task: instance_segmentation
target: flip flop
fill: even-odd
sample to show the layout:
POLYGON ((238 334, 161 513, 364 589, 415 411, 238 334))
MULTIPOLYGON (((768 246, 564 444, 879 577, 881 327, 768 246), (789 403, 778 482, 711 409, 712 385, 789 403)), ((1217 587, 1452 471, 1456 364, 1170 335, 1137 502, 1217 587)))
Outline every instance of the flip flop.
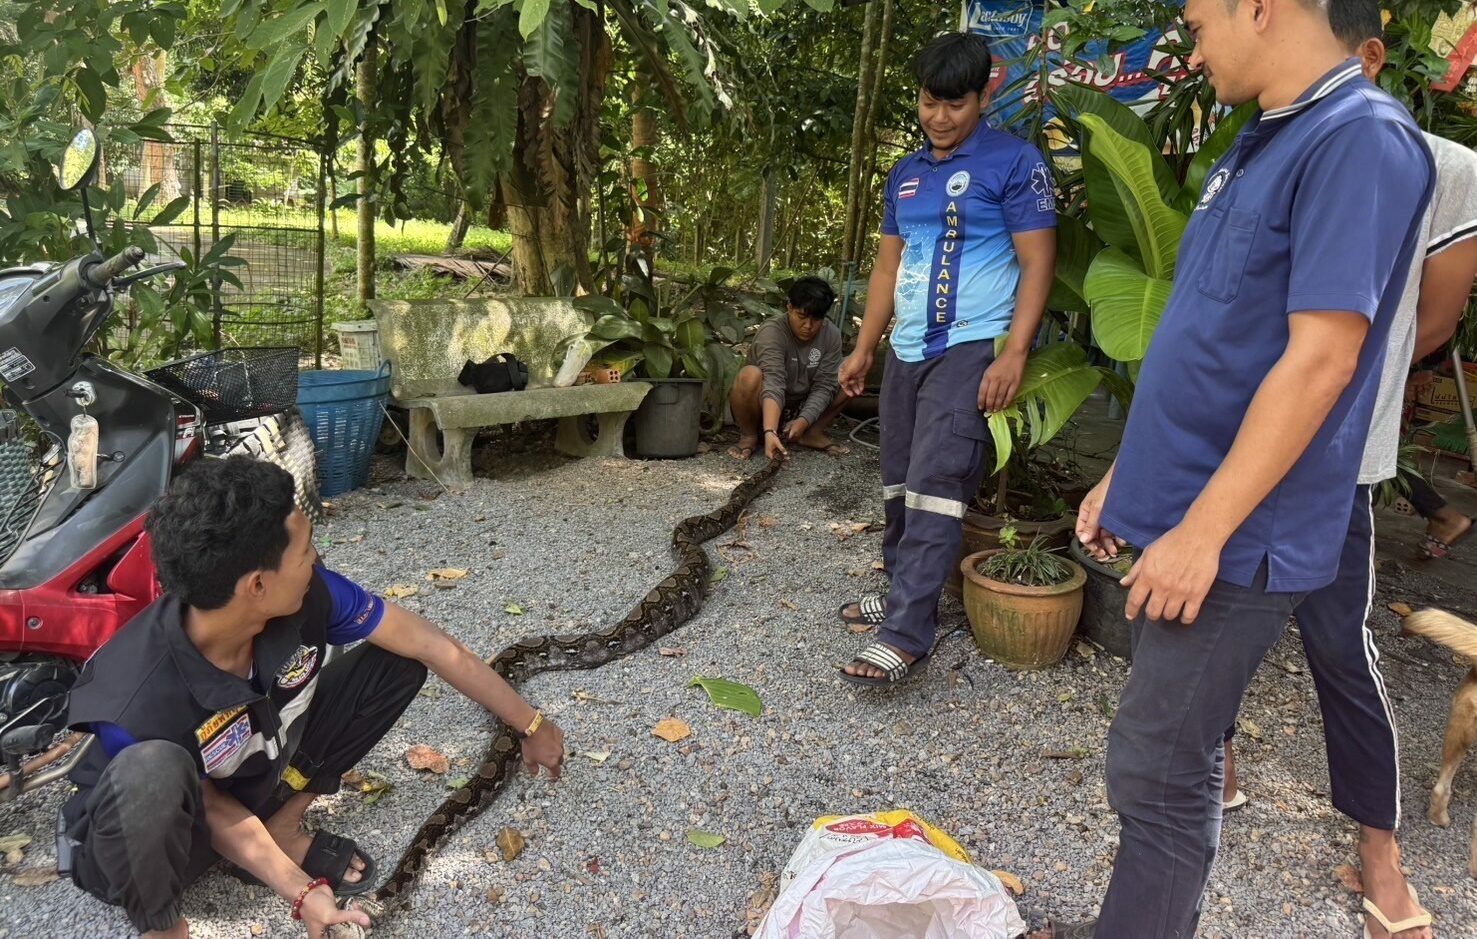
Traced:
POLYGON ((1440 540, 1429 534, 1424 537, 1422 548, 1423 553, 1430 559, 1444 559, 1450 556, 1453 549, 1471 534, 1477 526, 1477 519, 1468 517, 1469 526, 1449 542, 1440 540))
POLYGON ((867 596, 858 601, 849 601, 838 607, 838 618, 847 624, 858 625, 879 625, 885 621, 886 612, 885 597, 879 594, 867 596), (858 606, 858 613, 853 615, 847 614, 847 608, 854 604, 858 606))
POLYGON ((1238 789, 1236 794, 1229 800, 1224 801, 1222 807, 1224 812, 1234 811, 1242 807, 1247 804, 1248 798, 1244 790, 1238 789))
POLYGON ((1371 915, 1388 933, 1391 937, 1396 937, 1401 932, 1433 925, 1433 918, 1430 912, 1422 908, 1414 887, 1407 884, 1411 899, 1421 911, 1416 914, 1401 921, 1392 921, 1366 896, 1361 900, 1366 915, 1364 924, 1363 939, 1373 939, 1368 924, 1368 919, 1371 915))
MULTIPOLYGON (((312 878, 325 877, 336 896, 355 896, 369 892, 374 887, 374 877, 377 867, 376 862, 351 839, 321 831, 314 832, 313 839, 300 868, 312 878), (344 878, 356 853, 364 862, 360 880, 346 883, 344 878)), ((249 885, 260 886, 264 883, 253 874, 234 864, 225 864, 223 872, 249 885)))
POLYGON ((855 656, 851 664, 860 663, 870 665, 883 671, 884 675, 880 677, 873 677, 849 674, 844 669, 838 669, 841 678, 849 683, 870 687, 884 687, 892 685, 920 671, 930 657, 925 655, 910 663, 906 662, 894 649, 880 642, 873 642, 855 656))

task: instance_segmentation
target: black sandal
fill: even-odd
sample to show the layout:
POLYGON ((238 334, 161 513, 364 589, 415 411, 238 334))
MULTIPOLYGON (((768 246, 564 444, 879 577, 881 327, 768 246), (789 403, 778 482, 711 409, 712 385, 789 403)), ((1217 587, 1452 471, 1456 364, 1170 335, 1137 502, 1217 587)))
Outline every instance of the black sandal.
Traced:
MULTIPOLYGON (((351 839, 319 830, 314 833, 313 839, 301 865, 302 870, 312 878, 324 878, 337 896, 355 896, 367 893, 373 888, 376 862, 351 839), (351 882, 343 880, 356 854, 365 862, 360 880, 351 882)), ((239 866, 227 863, 223 868, 224 872, 249 885, 262 886, 263 881, 239 866)))
POLYGON ((838 617, 847 624, 860 625, 880 625, 885 621, 886 613, 885 595, 869 595, 858 601, 850 601, 841 605, 838 609, 838 617), (854 603, 858 608, 858 613, 854 615, 849 615, 846 609, 854 603))
POLYGON ((851 664, 866 664, 882 670, 885 674, 880 677, 866 676, 850 674, 843 669, 839 670, 841 678, 851 683, 871 687, 883 687, 892 685, 914 674, 924 666, 930 656, 925 655, 908 664, 892 647, 880 642, 873 642, 855 656, 851 664))

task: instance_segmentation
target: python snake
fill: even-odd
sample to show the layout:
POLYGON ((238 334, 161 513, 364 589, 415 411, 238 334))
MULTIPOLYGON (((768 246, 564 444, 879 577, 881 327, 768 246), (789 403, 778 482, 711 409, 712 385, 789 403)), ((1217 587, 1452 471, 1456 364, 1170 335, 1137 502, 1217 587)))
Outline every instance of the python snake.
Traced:
MULTIPOLYGON (((673 530, 672 544, 678 563, 674 570, 642 599, 617 625, 603 632, 529 638, 517 642, 498 653, 488 664, 514 687, 538 673, 557 670, 594 669, 643 648, 677 629, 698 612, 707 593, 712 567, 702 544, 733 527, 749 504, 768 486, 784 463, 776 459, 737 485, 723 506, 712 512, 683 519, 673 530)), ((520 753, 515 730, 500 721, 480 766, 465 786, 453 792, 422 825, 383 886, 355 903, 377 922, 405 907, 409 892, 433 855, 457 829, 493 802, 512 775, 520 753)))

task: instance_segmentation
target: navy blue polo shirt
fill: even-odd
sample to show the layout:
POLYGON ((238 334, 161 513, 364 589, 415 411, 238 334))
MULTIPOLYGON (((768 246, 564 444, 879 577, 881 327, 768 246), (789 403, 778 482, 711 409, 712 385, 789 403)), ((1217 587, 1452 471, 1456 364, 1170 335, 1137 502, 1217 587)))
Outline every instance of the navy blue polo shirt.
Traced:
POLYGON ((890 341, 899 360, 916 362, 931 358, 960 343, 993 339, 1008 332, 1014 313, 1019 267, 1011 235, 1056 226, 1053 180, 1049 169, 1037 148, 1009 134, 991 128, 982 120, 976 130, 945 159, 937 159, 929 146, 900 160, 888 174, 881 233, 900 236, 905 243, 894 294, 896 322, 890 341))
POLYGON ((1351 59, 1325 75, 1292 105, 1263 112, 1246 126, 1229 151, 1213 168, 1181 242, 1173 291, 1144 360, 1101 521, 1103 528, 1143 548, 1177 525, 1226 457, 1256 391, 1289 344, 1289 314, 1305 311, 1351 311, 1371 320, 1355 376, 1298 462, 1236 531, 1221 555, 1219 577, 1246 587, 1266 560, 1269 592, 1303 592, 1333 581, 1344 541, 1388 335, 1435 179, 1432 158, 1414 123, 1398 103, 1361 77, 1358 61, 1351 59))

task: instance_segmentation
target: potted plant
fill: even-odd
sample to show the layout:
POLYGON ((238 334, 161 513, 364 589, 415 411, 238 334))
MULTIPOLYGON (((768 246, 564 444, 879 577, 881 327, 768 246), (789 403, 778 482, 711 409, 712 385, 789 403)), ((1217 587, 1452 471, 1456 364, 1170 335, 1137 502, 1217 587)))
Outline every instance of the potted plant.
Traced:
POLYGON ((1023 546, 1015 529, 1007 527, 1000 532, 1001 547, 971 554, 960 565, 964 581, 963 600, 975 642, 982 653, 1010 669, 1038 669, 1055 663, 1065 655, 1081 614, 1086 574, 1081 566, 1059 555, 1061 549, 1044 547, 1037 538, 1023 546))
POLYGON ((1087 553, 1075 536, 1070 543, 1071 557, 1086 573, 1080 631, 1084 636, 1101 646, 1109 653, 1131 661, 1131 634, 1125 613, 1128 590, 1120 585, 1120 581, 1131 569, 1136 555, 1132 548, 1121 548, 1116 558, 1101 563, 1087 553))
POLYGON ((733 272, 719 269, 672 306, 662 307, 659 291, 649 276, 628 273, 617 281, 610 296, 586 296, 573 301, 592 318, 588 333, 567 340, 575 359, 565 359, 573 372, 590 366, 626 378, 651 382, 654 386, 635 414, 636 453, 648 457, 687 457, 697 451, 704 411, 719 413, 741 365, 738 355, 723 341, 731 333, 737 338, 737 328, 723 314, 698 303, 733 272))

